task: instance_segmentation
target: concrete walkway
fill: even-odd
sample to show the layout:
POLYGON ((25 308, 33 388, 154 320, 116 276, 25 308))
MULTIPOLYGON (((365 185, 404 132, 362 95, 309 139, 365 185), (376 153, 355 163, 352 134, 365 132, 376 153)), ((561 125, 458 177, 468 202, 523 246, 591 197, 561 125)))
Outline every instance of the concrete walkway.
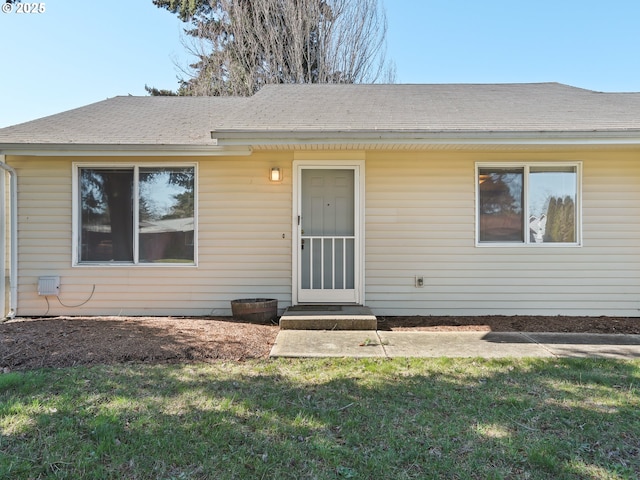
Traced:
POLYGON ((488 332, 454 332, 364 331, 296 330, 281 330, 271 351, 271 357, 381 357, 385 358, 400 357, 481 357, 488 358, 511 357, 593 357, 621 359, 640 359, 640 335, 560 333, 488 332))

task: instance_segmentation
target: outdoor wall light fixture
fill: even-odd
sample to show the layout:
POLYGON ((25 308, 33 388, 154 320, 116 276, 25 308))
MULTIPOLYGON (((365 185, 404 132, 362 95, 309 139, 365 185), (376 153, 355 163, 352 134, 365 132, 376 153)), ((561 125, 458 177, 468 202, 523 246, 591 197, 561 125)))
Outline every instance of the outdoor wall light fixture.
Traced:
POLYGON ((270 171, 270 176, 269 178, 271 182, 278 182, 282 181, 282 173, 279 167, 272 167, 270 171))

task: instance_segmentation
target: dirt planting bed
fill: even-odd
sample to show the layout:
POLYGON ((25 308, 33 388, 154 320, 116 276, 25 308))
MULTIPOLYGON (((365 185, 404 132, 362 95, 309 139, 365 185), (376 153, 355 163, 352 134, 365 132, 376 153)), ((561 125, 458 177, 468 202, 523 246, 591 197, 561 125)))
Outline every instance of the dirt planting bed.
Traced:
MULTIPOLYGON (((153 317, 57 317, 51 318, 16 319, 0 324, 0 373, 44 367, 63 367, 77 365, 110 364, 130 362, 145 363, 166 363, 236 361, 268 357, 279 329, 277 325, 265 325, 239 322, 227 317, 195 318, 153 317)), ((454 331, 511 331, 621 333, 640 334, 640 319, 633 318, 583 317, 513 317, 492 316, 488 317, 379 317, 379 330, 454 331)))

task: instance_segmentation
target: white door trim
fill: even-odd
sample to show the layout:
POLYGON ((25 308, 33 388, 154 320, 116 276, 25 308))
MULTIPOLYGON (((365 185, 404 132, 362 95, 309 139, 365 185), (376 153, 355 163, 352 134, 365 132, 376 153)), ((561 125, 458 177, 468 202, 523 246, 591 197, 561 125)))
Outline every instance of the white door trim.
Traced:
POLYGON ((354 262, 355 271, 354 276, 355 303, 364 305, 364 222, 365 174, 365 160, 293 160, 293 200, 292 235, 292 305, 298 305, 299 276, 301 233, 299 218, 301 214, 301 185, 302 169, 334 169, 339 168, 350 169, 354 171, 354 231, 356 239, 356 252, 354 262))

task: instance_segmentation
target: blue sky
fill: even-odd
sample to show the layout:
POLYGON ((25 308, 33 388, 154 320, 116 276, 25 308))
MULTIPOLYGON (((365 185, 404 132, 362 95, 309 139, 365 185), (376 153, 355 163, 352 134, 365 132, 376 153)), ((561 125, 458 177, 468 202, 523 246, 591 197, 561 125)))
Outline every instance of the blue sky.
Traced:
MULTIPOLYGON (((635 0, 422 0, 384 0, 389 26, 387 38, 388 57, 396 63, 397 83, 487 83, 555 81, 598 91, 640 91, 640 2, 635 0)), ((187 65, 189 58, 182 43, 182 25, 177 17, 155 7, 150 0, 112 0, 107 2, 83 0, 52 0, 43 2, 45 13, 20 14, 0 12, 0 128, 81 106, 118 95, 145 95, 144 84, 173 89, 181 72, 177 65, 187 65)))

